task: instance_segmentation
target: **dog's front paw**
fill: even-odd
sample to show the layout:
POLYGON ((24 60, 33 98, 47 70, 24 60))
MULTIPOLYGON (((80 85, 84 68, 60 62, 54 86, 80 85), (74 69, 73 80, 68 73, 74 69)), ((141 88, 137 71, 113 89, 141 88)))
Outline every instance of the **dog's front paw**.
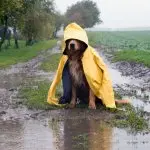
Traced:
POLYGON ((69 108, 71 109, 75 108, 76 103, 72 102, 69 104, 69 108))
POLYGON ((95 103, 89 103, 89 109, 96 109, 96 107, 95 103))

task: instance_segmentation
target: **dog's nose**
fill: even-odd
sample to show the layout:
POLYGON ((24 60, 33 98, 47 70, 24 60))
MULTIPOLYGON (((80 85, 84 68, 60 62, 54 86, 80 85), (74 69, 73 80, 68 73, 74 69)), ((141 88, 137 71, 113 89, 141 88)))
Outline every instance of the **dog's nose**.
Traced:
POLYGON ((70 44, 70 48, 74 50, 75 48, 75 44, 70 44))

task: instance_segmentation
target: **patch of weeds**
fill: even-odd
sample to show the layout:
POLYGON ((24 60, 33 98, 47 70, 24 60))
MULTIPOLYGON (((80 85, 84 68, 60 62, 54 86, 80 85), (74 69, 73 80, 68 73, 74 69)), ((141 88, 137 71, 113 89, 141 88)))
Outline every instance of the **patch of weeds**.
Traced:
POLYGON ((73 136, 72 139, 74 142, 75 143, 77 144, 73 144, 73 148, 76 149, 88 149, 89 145, 88 144, 88 139, 89 135, 86 133, 82 134, 80 134, 76 136, 73 136))
POLYGON ((47 72, 52 71, 56 71, 57 68, 61 57, 61 54, 59 53, 55 54, 50 55, 40 66, 40 70, 41 69, 47 72))
POLYGON ((61 120, 62 122, 62 118, 52 118, 52 119, 48 121, 48 125, 52 130, 52 132, 56 140, 55 142, 56 146, 56 149, 61 149, 61 147, 63 143, 62 136, 63 136, 61 131, 60 128, 62 127, 61 120))
POLYGON ((60 132, 59 128, 60 130, 60 120, 58 119, 52 118, 54 119, 50 120, 49 120, 48 124, 49 122, 49 127, 51 127, 55 136, 58 137, 60 137, 57 135, 61 134, 58 132, 60 132))
MULTIPOLYGON (((47 101, 47 97, 49 88, 51 84, 52 83, 49 83, 45 81, 43 82, 32 83, 31 85, 24 87, 21 88, 19 93, 21 96, 23 100, 24 98, 23 104, 27 106, 30 109, 38 109, 45 110, 54 109, 61 108, 53 105, 48 104, 47 101)), ((57 96, 61 95, 61 86, 59 86, 56 93, 57 96)))
POLYGON ((144 131, 149 130, 148 122, 145 118, 143 109, 141 108, 136 108, 130 105, 127 105, 127 104, 122 108, 122 112, 120 109, 118 112, 117 111, 115 116, 111 121, 112 125, 120 128, 127 128, 132 132, 140 132, 144 131), (124 108, 124 112, 123 110, 124 108))
POLYGON ((101 121, 99 127, 99 131, 103 132, 104 131, 107 129, 110 129, 111 127, 107 122, 103 121, 101 121))
POLYGON ((141 63, 148 67, 150 67, 150 53, 149 51, 137 50, 123 50, 121 51, 115 52, 114 54, 114 58, 113 60, 114 62, 119 61, 127 61, 132 62, 141 63))
POLYGON ((114 90, 114 95, 115 99, 122 99, 122 97, 119 93, 114 90))

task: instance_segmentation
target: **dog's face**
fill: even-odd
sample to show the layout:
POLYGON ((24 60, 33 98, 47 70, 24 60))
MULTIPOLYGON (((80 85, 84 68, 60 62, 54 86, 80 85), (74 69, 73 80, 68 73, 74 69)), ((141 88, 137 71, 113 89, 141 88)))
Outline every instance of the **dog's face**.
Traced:
POLYGON ((72 39, 68 41, 68 45, 66 46, 68 46, 68 50, 77 51, 79 51, 81 47, 81 42, 80 42, 76 40, 72 39))
POLYGON ((84 42, 74 39, 70 39, 66 41, 66 45, 65 54, 67 54, 69 56, 75 56, 83 54, 83 53, 87 47, 87 46, 84 42))

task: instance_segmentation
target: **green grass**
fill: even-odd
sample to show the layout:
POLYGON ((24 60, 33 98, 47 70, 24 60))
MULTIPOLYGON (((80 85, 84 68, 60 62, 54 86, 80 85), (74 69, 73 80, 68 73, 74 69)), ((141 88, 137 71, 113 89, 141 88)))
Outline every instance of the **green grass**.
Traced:
POLYGON ((114 50, 116 52, 112 53, 114 54, 114 61, 126 61, 140 63, 144 64, 146 66, 150 67, 150 31, 116 31, 114 32, 88 32, 89 39, 89 43, 93 46, 98 46, 103 45, 103 46, 114 50))
MULTIPOLYGON (((47 101, 47 97, 49 88, 51 84, 52 83, 48 81, 40 82, 35 82, 33 81, 28 83, 28 86, 24 86, 20 88, 19 95, 22 97, 20 98, 25 100, 23 100, 23 104, 27 106, 30 109, 42 109, 40 110, 54 109, 59 108, 48 104, 47 101)), ((62 96, 62 86, 61 84, 57 87, 56 94, 56 95, 58 98, 62 96)), ((102 111, 110 111, 114 112, 116 110, 110 109, 109 110, 104 106, 102 105, 98 105, 97 108, 98 109, 102 111)), ((88 104, 79 104, 75 107, 80 108, 88 108, 88 104)), ((64 106, 67 108, 68 105, 64 106)), ((118 94, 117 97, 119 96, 120 97, 118 94)))
POLYGON ((47 41, 41 41, 37 43, 32 46, 25 46, 25 41, 21 41, 19 42, 20 48, 18 49, 13 48, 13 46, 10 47, 10 48, 2 50, 0 53, 0 68, 4 68, 17 63, 20 62, 24 62, 29 60, 38 55, 40 51, 45 50, 46 50, 55 46, 56 44, 56 40, 49 40, 47 41))
POLYGON ((84 150, 89 148, 89 134, 87 133, 81 133, 83 134, 79 134, 77 135, 72 137, 72 139, 74 142, 72 147, 74 148, 72 149, 83 149, 84 150))
POLYGON ((150 52, 146 51, 134 50, 122 50, 124 51, 119 51, 114 53, 114 57, 113 61, 124 61, 135 62, 144 64, 146 66, 150 67, 150 52))
MULTIPOLYGON (((36 109, 45 110, 52 109, 56 109, 60 108, 53 105, 49 105, 47 102, 47 97, 49 88, 51 84, 46 81, 44 82, 40 82, 30 83, 30 85, 26 87, 22 87, 19 93, 23 99, 25 99, 26 100, 22 103, 25 105, 30 109, 36 109)), ((55 71, 57 69, 58 65, 61 55, 62 54, 53 54, 49 56, 48 56, 46 60, 41 64, 40 68, 47 72, 50 71, 55 71)), ((60 84, 57 89, 56 96, 59 97, 62 95, 62 89, 60 84)))
POLYGON ((88 32, 89 42, 92 46, 102 45, 111 48, 118 49, 122 49, 126 50, 130 49, 143 50, 150 50, 150 31, 117 31, 109 32, 97 31, 95 32, 88 32))
POLYGON ((135 132, 149 131, 149 126, 148 122, 145 118, 143 109, 141 108, 136 108, 132 106, 129 103, 128 105, 118 106, 119 109, 119 107, 124 109, 124 111, 117 111, 114 117, 111 121, 111 124, 116 127, 121 128, 126 128, 130 130, 128 131, 135 132))
MULTIPOLYGON (((50 83, 46 81, 45 82, 31 83, 32 84, 26 87, 22 87, 19 92, 19 95, 22 97, 20 98, 25 100, 23 100, 23 104, 27 106, 30 109, 49 110, 47 109, 57 109, 58 107, 51 105, 50 106, 47 102, 47 97, 49 88, 51 84, 52 83, 50 83)), ((61 87, 59 86, 56 93, 57 97, 60 97, 61 93, 61 87)))
POLYGON ((57 69, 61 56, 61 54, 59 53, 57 54, 53 54, 49 56, 48 57, 41 65, 40 68, 41 69, 47 72, 51 71, 55 71, 57 69))

